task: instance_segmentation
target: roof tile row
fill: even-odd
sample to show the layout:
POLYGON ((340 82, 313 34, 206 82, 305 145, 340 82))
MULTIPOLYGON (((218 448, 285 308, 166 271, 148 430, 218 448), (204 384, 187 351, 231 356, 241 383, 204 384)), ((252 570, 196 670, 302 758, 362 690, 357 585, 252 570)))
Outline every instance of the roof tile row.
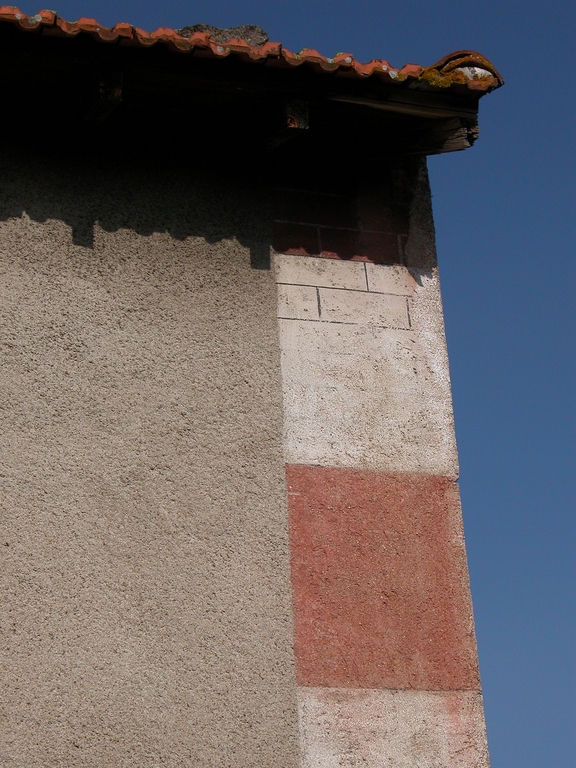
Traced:
POLYGON ((24 14, 15 6, 0 6, 0 22, 16 24, 20 29, 45 35, 72 38, 80 34, 90 35, 99 42, 143 48, 161 45, 174 51, 218 59, 234 56, 246 62, 253 62, 275 67, 288 68, 306 65, 320 72, 335 73, 339 76, 358 78, 374 76, 382 80, 399 84, 408 81, 414 85, 435 89, 444 89, 455 85, 464 86, 469 90, 484 93, 503 85, 503 80, 491 63, 478 53, 471 51, 456 51, 430 67, 408 64, 400 69, 392 67, 386 60, 376 59, 364 64, 357 61, 351 53, 340 53, 332 58, 325 57, 313 49, 304 49, 299 53, 293 53, 276 42, 267 42, 260 46, 252 46, 246 40, 233 39, 224 44, 215 41, 205 32, 195 32, 187 38, 172 28, 160 28, 150 33, 126 23, 119 23, 111 28, 104 27, 94 19, 82 18, 74 22, 66 21, 50 10, 43 10, 32 16, 24 14))

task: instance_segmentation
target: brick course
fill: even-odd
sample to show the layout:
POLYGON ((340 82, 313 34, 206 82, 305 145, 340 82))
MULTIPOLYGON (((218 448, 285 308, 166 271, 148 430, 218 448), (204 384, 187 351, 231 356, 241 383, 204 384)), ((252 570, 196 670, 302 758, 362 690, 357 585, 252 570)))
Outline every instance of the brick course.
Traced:
POLYGON ((311 173, 303 173, 300 181, 291 171, 282 185, 272 191, 274 224, 273 247, 276 252, 320 256, 326 258, 363 261, 386 264, 402 263, 404 242, 407 236, 409 223, 407 198, 401 183, 393 184, 384 174, 384 180, 377 183, 371 178, 359 186, 346 180, 346 184, 321 177, 315 180, 311 173))

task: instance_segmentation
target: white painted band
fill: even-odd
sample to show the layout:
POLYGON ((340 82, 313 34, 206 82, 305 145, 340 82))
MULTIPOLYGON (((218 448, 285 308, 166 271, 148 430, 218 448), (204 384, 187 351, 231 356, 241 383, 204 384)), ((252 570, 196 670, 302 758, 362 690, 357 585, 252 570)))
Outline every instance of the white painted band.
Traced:
POLYGON ((300 687, 298 692, 301 742, 301 768, 489 768, 483 709, 482 693, 473 691, 454 691, 444 692, 405 690, 386 690, 300 687))
POLYGON ((284 399, 285 454, 287 463, 307 464, 400 472, 415 472, 456 477, 458 470, 449 377, 437 270, 416 272, 400 265, 378 265, 278 254, 274 258, 278 292, 278 306, 284 399))

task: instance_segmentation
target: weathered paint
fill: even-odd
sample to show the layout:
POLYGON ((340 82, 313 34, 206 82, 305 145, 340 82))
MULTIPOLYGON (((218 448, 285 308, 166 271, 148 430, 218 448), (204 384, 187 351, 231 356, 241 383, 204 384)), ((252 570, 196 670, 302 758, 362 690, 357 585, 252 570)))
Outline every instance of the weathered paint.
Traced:
POLYGON ((274 259, 280 299, 278 308, 283 372, 285 447, 287 463, 367 468, 395 472, 415 472, 456 477, 458 470, 447 359, 437 272, 396 265, 370 265, 277 254, 274 259))
POLYGON ((407 473, 395 475, 373 471, 291 465, 287 467, 295 625, 296 674, 299 685, 341 687, 440 689, 444 690, 479 689, 477 659, 457 483, 447 478, 407 473))
POLYGON ((333 688, 300 688, 299 690, 302 768, 490 768, 485 733, 482 696, 479 692, 469 691, 446 692, 333 688))
POLYGON ((314 320, 318 322, 352 325, 367 325, 374 327, 410 330, 410 320, 409 303, 407 297, 378 293, 368 293, 364 291, 353 291, 301 285, 278 285, 280 319, 314 320))
POLYGON ((381 293, 407 296, 411 297, 415 295, 415 290, 417 286, 415 277, 406 267, 399 265, 387 265, 383 269, 381 265, 366 263, 364 265, 366 272, 366 278, 368 290, 381 293))
POLYGON ((367 289, 366 272, 365 264, 358 262, 346 262, 328 259, 311 257, 303 258, 297 255, 287 255, 275 256, 274 263, 276 282, 280 285, 301 285, 331 288, 339 288, 362 291, 367 289))
MULTIPOLYGON (((284 425, 294 599, 296 672, 299 689, 302 768, 489 768, 457 479, 458 469, 431 205, 425 165, 414 177, 408 234, 397 233, 401 263, 385 264, 342 260, 344 249, 332 261, 293 253, 275 255, 284 399, 284 425)), ((378 196, 362 199, 362 227, 369 212, 374 223, 394 219, 394 198, 378 196)))

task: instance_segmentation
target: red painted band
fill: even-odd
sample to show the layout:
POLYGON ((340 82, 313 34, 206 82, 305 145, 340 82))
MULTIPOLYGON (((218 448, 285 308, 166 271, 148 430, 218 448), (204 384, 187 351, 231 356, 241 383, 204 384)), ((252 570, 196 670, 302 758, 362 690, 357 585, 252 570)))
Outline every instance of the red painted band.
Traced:
POLYGON ((432 690, 480 690, 477 659, 457 485, 447 477, 290 465, 287 469, 295 623, 295 647, 298 684, 308 686, 427 689, 432 690))

